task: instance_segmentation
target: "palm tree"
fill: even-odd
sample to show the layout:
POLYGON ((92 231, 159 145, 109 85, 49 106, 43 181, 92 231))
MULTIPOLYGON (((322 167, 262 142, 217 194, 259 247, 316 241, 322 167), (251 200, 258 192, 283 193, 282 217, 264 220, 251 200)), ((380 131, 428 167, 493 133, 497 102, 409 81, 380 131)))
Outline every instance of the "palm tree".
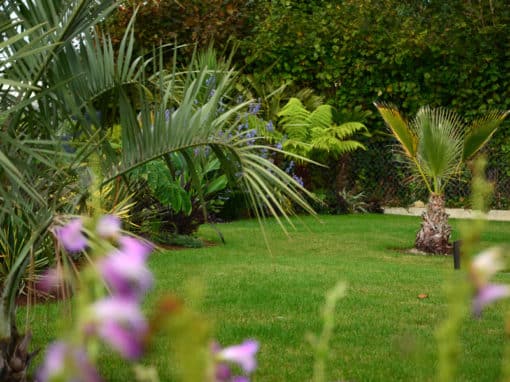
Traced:
POLYGON ((57 213, 79 213, 77 202, 88 190, 77 181, 79 173, 93 155, 101 167, 103 185, 127 174, 144 163, 170 155, 181 155, 192 173, 196 173, 190 152, 194 147, 209 146, 230 179, 246 189, 257 217, 269 213, 288 219, 285 211, 276 195, 283 195, 313 214, 303 195, 309 194, 284 172, 257 154, 259 147, 246 145, 249 139, 236 132, 237 114, 248 103, 225 108, 224 101, 235 81, 235 71, 225 69, 212 97, 197 103, 210 73, 208 67, 192 65, 184 75, 161 70, 149 79, 145 75, 145 68, 152 63, 159 69, 157 57, 134 57, 132 21, 116 53, 109 38, 98 38, 94 28, 115 6, 114 1, 80 0, 0 0, 0 166, 0 248, 7 248, 12 264, 6 277, 0 281, 0 381, 27 381, 27 368, 32 356, 28 351, 29 334, 19 333, 15 320, 16 302, 22 280, 32 255, 52 244, 47 231, 57 213), (122 129, 122 151, 114 150, 107 138, 114 124, 120 124, 122 129), (69 134, 77 150, 72 154, 63 149, 62 133, 69 134), (20 241, 13 242, 5 232, 21 232, 20 241), (179 94, 179 102, 174 102, 175 94, 179 94))
POLYGON ((383 103, 376 103, 375 105, 399 144, 403 155, 414 172, 416 178, 424 183, 430 195, 426 210, 422 216, 423 220, 415 241, 415 248, 423 252, 439 254, 446 254, 451 252, 451 246, 449 242, 451 230, 445 210, 445 203, 444 190, 449 180, 460 171, 461 165, 474 156, 490 139, 509 112, 493 111, 467 125, 458 114, 443 108, 436 108, 422 107, 413 119, 408 121, 403 117, 395 106, 383 103))

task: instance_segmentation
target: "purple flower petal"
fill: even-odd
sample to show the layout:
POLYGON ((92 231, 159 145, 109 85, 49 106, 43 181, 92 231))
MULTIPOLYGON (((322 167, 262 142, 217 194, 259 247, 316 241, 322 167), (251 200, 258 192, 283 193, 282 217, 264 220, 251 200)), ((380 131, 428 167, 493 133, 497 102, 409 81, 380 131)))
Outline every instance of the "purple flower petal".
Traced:
POLYGON ((40 280, 36 283, 36 289, 40 290, 47 293, 51 293, 56 291, 60 288, 62 288, 65 280, 63 270, 59 267, 56 268, 50 268, 45 271, 41 276, 40 280))
POLYGON ((488 284, 479 289, 473 300, 473 312, 476 317, 480 317, 482 311, 485 306, 500 299, 510 296, 510 286, 498 284, 488 284))
POLYGON ((55 231, 57 238, 66 249, 71 252, 76 252, 81 251, 85 249, 87 245, 87 240, 82 231, 83 224, 81 219, 74 219, 66 225, 62 227, 57 227, 55 231))
POLYGON ((228 361, 236 363, 241 366, 245 373, 249 373, 256 369, 256 363, 255 354, 257 353, 259 345, 257 341, 253 340, 246 340, 245 342, 239 345, 236 345, 225 348, 218 353, 219 358, 222 360, 228 361))
POLYGON ((97 224, 96 229, 97 233, 103 238, 113 238, 117 237, 117 236, 120 231, 121 227, 121 223, 120 219, 116 216, 112 215, 103 215, 99 220, 97 224))
POLYGON ((54 342, 48 347, 44 361, 42 365, 38 370, 36 380, 39 382, 47 382, 55 379, 60 380, 64 378, 69 381, 78 382, 100 382, 101 379, 93 366, 88 359, 87 355, 83 349, 73 347, 65 342, 54 342))
POLYGON ((120 251, 125 253, 129 253, 134 256, 138 256, 144 259, 146 259, 152 250, 152 245, 146 242, 136 238, 128 236, 123 236, 119 239, 120 247, 120 251))
POLYGON ((113 321, 106 321, 101 324, 98 329, 98 335, 107 343, 121 354, 125 359, 138 359, 143 353, 143 341, 145 332, 134 332, 133 330, 113 321))
POLYGON ((216 382, 229 382, 231 378, 231 371, 229 366, 224 363, 217 363, 216 366, 215 372, 216 382))
POLYGON ((65 358, 67 351, 67 344, 60 342, 53 343, 47 348, 44 361, 42 365, 39 369, 37 373, 37 380, 42 382, 47 381, 52 377, 63 373, 66 362, 65 358))
POLYGON ((117 297, 108 297, 98 301, 92 305, 93 316, 100 325, 104 321, 113 321, 121 323, 137 332, 144 332, 147 328, 146 321, 140 309, 139 303, 135 300, 117 297))
MULTIPOLYGON (((92 309, 94 320, 92 331, 97 333, 101 338, 126 358, 131 359, 135 359, 141 356, 143 351, 143 342, 148 329, 147 323, 136 300, 116 297, 110 297, 99 301, 92 305, 92 309)), ((86 332, 91 331, 90 326, 86 332)))
POLYGON ((115 251, 100 261, 98 265, 100 271, 105 281, 114 294, 130 298, 142 296, 152 286, 153 280, 152 274, 146 265, 146 256, 150 253, 151 247, 136 239, 128 237, 121 237, 121 249, 115 251))
POLYGON ((232 382, 249 382, 249 378, 245 376, 235 376, 234 378, 233 376, 232 382))

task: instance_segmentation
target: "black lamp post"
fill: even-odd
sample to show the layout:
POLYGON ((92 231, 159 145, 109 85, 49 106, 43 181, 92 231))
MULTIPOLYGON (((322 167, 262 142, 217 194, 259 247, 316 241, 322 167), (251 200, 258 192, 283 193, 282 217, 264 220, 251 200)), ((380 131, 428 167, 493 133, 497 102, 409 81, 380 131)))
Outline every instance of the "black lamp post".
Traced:
POLYGON ((453 243, 453 255, 454 269, 460 269, 461 259, 461 240, 458 240, 453 243))

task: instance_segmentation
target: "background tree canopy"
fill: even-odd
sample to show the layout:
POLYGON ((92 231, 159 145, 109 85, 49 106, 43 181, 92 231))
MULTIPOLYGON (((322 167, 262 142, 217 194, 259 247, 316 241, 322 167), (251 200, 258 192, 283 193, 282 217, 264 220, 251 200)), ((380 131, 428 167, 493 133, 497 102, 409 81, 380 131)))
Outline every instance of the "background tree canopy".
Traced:
MULTIPOLYGON (((505 0, 478 1, 464 0, 441 1, 431 0, 328 0, 324 1, 264 0, 245 2, 234 0, 220 2, 130 1, 126 2, 109 22, 111 31, 121 34, 126 19, 123 15, 138 4, 142 4, 136 33, 141 37, 145 49, 162 40, 208 44, 213 40, 221 47, 233 36, 240 42, 236 63, 259 82, 283 83, 290 80, 296 88, 310 87, 325 97, 327 102, 345 114, 353 113, 354 109, 371 112, 366 123, 373 135, 363 142, 370 150, 349 155, 349 174, 347 187, 371 193, 381 189, 381 182, 391 178, 396 187, 386 186, 384 194, 376 197, 400 204, 420 198, 419 190, 403 189, 399 186, 406 175, 400 168, 381 169, 392 161, 391 146, 392 141, 371 104, 377 100, 395 103, 405 114, 412 115, 423 105, 449 107, 470 120, 490 109, 510 110, 510 8, 505 0), (145 14, 152 22, 142 22, 145 14)), ((503 192, 510 190, 510 133, 504 124, 486 149, 489 154, 489 177, 497 182, 494 207, 503 208, 510 204, 503 192)), ((466 188, 463 183, 453 183, 450 192, 458 195, 447 198, 460 205, 466 188)))

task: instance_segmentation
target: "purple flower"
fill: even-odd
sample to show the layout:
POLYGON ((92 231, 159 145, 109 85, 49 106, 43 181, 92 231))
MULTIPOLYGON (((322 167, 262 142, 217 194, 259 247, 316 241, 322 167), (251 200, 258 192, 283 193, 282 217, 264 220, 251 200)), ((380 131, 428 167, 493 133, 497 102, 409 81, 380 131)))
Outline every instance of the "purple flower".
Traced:
POLYGON ((87 245, 87 240, 82 231, 83 224, 81 219, 73 219, 67 225, 55 228, 55 233, 57 238, 64 247, 67 250, 71 252, 77 252, 81 251, 85 249, 87 245))
POLYGON ((254 115, 256 115, 260 110, 261 106, 260 102, 256 102, 258 103, 250 103, 248 113, 254 115))
POLYGON ((98 331, 97 332, 100 337, 113 348, 119 352, 124 358, 133 360, 141 357, 143 353, 143 343, 144 337, 139 335, 133 334, 132 330, 123 326, 124 325, 111 321, 107 321, 98 327, 98 331))
POLYGON ((304 186, 304 183, 302 178, 294 174, 293 176, 292 174, 292 178, 302 187, 304 186))
POLYGON ((235 363, 239 365, 246 373, 250 373, 255 370, 256 366, 256 362, 255 355, 257 353, 259 346, 258 342, 254 340, 247 340, 239 345, 230 346, 225 348, 217 353, 218 359, 222 361, 227 361, 235 363))
POLYGON ((485 306, 500 299, 510 296, 510 286, 498 284, 487 284, 479 289, 476 294, 473 300, 473 313, 476 317, 480 317, 482 311, 485 306))
POLYGON ((65 342, 53 342, 47 349, 44 361, 42 365, 37 372, 36 380, 39 382, 45 382, 53 380, 63 380, 77 382, 98 382, 102 380, 88 359, 86 354, 83 349, 73 347, 65 342))
POLYGON ((216 82, 216 78, 213 74, 212 76, 208 77, 205 82, 206 86, 214 86, 216 82))
POLYGON ((218 363, 217 365, 216 363, 215 374, 215 378, 217 382, 226 382, 231 380, 232 374, 229 366, 224 363, 218 363))
POLYGON ((119 240, 120 244, 120 249, 114 251, 99 262, 98 267, 105 281, 115 295, 127 297, 140 297, 152 286, 153 280, 152 274, 146 265, 146 260, 152 249, 150 245, 136 238, 126 236, 122 236, 119 240))
POLYGON ((116 216, 112 215, 103 215, 99 220, 97 224, 96 229, 97 233, 103 238, 109 239, 110 238, 116 238, 121 228, 121 223, 120 219, 116 216))
POLYGON ((271 120, 266 124, 266 128, 268 132, 273 132, 274 130, 274 126, 272 120, 271 120))
POLYGON ((292 160, 291 160, 288 165, 286 169, 284 170, 289 174, 290 174, 295 166, 295 162, 292 160))
POLYGON ((119 240, 121 252, 133 254, 142 258, 145 260, 152 251, 152 245, 147 242, 141 240, 133 237, 127 236, 122 236, 119 240))
POLYGON ((490 248, 476 256, 471 263, 470 274, 471 280, 474 286, 475 292, 472 303, 473 313, 476 317, 480 317, 481 313, 485 306, 500 299, 510 296, 510 286, 498 284, 489 283, 490 278, 499 271, 505 269, 505 265, 502 258, 501 250, 498 248, 490 248))
POLYGON ((94 320, 88 328, 92 333, 96 333, 107 343, 120 353, 124 357, 128 359, 137 359, 142 355, 144 339, 148 329, 147 323, 136 300, 118 297, 108 297, 93 304, 91 308, 94 320))
POLYGON ((41 276, 39 280, 36 285, 36 289, 48 293, 55 293, 58 289, 63 288, 65 280, 65 276, 62 267, 56 267, 54 268, 50 268, 45 271, 41 276))

